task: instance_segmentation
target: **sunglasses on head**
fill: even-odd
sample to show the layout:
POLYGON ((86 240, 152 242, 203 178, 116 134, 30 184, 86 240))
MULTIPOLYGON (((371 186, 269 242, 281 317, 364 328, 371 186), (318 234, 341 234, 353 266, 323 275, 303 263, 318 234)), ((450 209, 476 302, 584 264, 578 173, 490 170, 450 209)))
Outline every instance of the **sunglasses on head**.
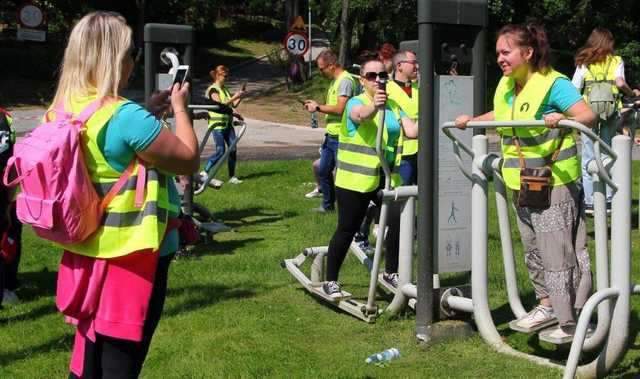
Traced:
POLYGON ((370 80, 368 81, 373 81, 377 78, 382 79, 380 80, 385 80, 389 78, 388 73, 385 71, 381 71, 383 72, 368 72, 363 75, 365 79, 370 80))

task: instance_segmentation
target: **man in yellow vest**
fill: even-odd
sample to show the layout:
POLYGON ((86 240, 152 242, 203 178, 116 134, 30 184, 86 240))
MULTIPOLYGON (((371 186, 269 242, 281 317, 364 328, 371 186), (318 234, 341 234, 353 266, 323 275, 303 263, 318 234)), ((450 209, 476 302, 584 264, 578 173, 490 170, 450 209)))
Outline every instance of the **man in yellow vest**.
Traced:
MULTIPOLYGON (((393 58, 394 69, 393 80, 388 84, 387 89, 389 98, 396 102, 412 121, 417 121, 418 117, 419 99, 418 72, 419 64, 415 53, 410 51, 402 51, 395 54, 393 58)), ((402 158, 399 170, 404 185, 411 185, 417 183, 417 163, 418 139, 404 139, 402 147, 402 158)))
POLYGON ((324 113, 326 122, 326 135, 321 147, 321 154, 318 174, 323 200, 322 206, 311 210, 320 213, 326 213, 335 209, 335 190, 333 176, 333 171, 336 166, 338 143, 338 135, 340 131, 342 116, 347 100, 355 95, 356 85, 355 78, 338 64, 336 55, 331 50, 324 50, 318 55, 316 62, 318 70, 326 77, 333 79, 327 92, 326 103, 322 105, 313 100, 306 100, 303 105, 309 113, 317 112, 324 113))

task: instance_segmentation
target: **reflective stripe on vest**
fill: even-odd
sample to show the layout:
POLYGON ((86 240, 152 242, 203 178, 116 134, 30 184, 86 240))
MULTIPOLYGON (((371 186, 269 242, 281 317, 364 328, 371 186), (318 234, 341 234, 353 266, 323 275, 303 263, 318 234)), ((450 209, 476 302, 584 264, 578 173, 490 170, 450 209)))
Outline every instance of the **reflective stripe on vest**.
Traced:
MULTIPOLYGON (((570 183, 580 178, 580 166, 575 141, 572 133, 565 134, 563 139, 561 129, 550 129, 545 126, 535 128, 497 128, 502 138, 502 147, 503 161, 502 174, 507 186, 514 190, 520 190, 520 167, 517 149, 514 143, 513 129, 519 140, 526 167, 540 167, 549 164, 551 157, 562 139, 559 155, 552 167, 552 185, 556 186, 570 183)), ((513 78, 503 77, 499 83, 494 98, 494 116, 496 121, 521 120, 535 120, 544 98, 546 99, 554 81, 565 76, 551 69, 547 74, 534 73, 520 93, 513 99, 514 105, 509 105, 509 99, 513 97, 515 84, 513 78)))
MULTIPOLYGON (((344 113, 340 131, 337 158, 335 185, 338 187, 364 193, 376 190, 380 183, 381 164, 375 149, 377 131, 379 124, 379 118, 377 114, 373 119, 360 123, 353 136, 349 136, 347 125, 348 114, 344 113)), ((390 152, 396 152, 394 166, 398 166, 400 162, 400 154, 396 153, 397 146, 387 146, 388 134, 386 126, 383 131, 383 149, 390 152)), ((398 121, 399 119, 399 107, 392 101, 388 101, 387 111, 392 111, 398 121)), ((401 183, 401 179, 397 173, 392 173, 392 183, 395 187, 401 183)), ((365 93, 356 97, 366 105, 372 102, 365 93)), ((402 130, 397 142, 399 147, 402 142, 402 130)))
MULTIPOLYGON (((209 114, 208 127, 221 130, 222 129, 226 129, 229 125, 229 115, 209 111, 208 114, 209 114)), ((225 103, 232 97, 224 85, 221 89, 217 84, 213 84, 209 86, 205 92, 205 96, 208 99, 212 98, 210 96, 211 91, 215 89, 219 96, 221 103, 225 103)))
MULTIPOLYGON (((410 98, 405 91, 393 80, 388 82, 387 86, 387 90, 389 98, 395 101, 411 120, 418 121, 419 107, 419 88, 417 82, 411 82, 412 94, 410 98)), ((412 139, 404 138, 402 148, 402 154, 407 156, 415 154, 418 152, 418 139, 412 139)))
MULTIPOLYGON (((112 258, 126 255, 136 251, 150 249, 157 252, 164 237, 169 216, 178 216, 179 204, 170 204, 168 185, 169 176, 159 172, 156 168, 148 167, 143 202, 140 208, 135 206, 136 186, 138 174, 137 164, 126 184, 114 197, 105 210, 100 228, 83 242, 71 245, 61 245, 67 250, 82 255, 99 258, 112 258)), ((96 191, 101 195, 107 192, 122 174, 108 164, 98 145, 101 134, 116 110, 128 100, 121 99, 104 106, 88 120, 85 131, 82 135, 83 149, 86 164, 96 191)), ((97 97, 93 96, 71 104, 65 108, 76 113, 97 97)))
MULTIPOLYGON (((611 84, 611 89, 615 99, 619 93, 619 89, 615 84, 615 80, 616 76, 615 71, 622 61, 621 56, 616 56, 608 55, 604 61, 588 65, 584 78, 584 88, 586 89, 587 86, 598 79, 598 76, 603 82, 611 84)), ((616 99, 616 108, 622 108, 622 99, 616 99)), ((583 94, 584 101, 587 101, 587 95, 583 94)))
MULTIPOLYGON (((343 70, 339 76, 332 81, 327 91, 326 101, 325 105, 336 105, 338 102, 338 92, 341 82, 346 79, 351 80, 353 88, 353 93, 355 93, 357 83, 354 77, 350 73, 345 70, 343 70)), ((342 119, 342 115, 325 114, 326 127, 326 132, 331 135, 336 136, 340 133, 342 119)))

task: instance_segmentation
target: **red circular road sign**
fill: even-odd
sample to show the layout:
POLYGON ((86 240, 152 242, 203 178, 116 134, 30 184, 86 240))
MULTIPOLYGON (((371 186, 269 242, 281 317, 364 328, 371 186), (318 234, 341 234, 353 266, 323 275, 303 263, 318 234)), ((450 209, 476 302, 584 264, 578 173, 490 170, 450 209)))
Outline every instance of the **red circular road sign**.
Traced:
POLYGON ((18 11, 18 20, 20 24, 24 27, 29 28, 38 28, 42 26, 45 22, 45 18, 44 13, 41 8, 33 4, 29 3, 20 7, 18 11))
POLYGON ((309 47, 309 43, 308 36, 302 32, 294 31, 290 31, 286 36, 284 40, 284 45, 286 50, 293 55, 300 56, 298 55, 303 55, 308 51, 309 47))

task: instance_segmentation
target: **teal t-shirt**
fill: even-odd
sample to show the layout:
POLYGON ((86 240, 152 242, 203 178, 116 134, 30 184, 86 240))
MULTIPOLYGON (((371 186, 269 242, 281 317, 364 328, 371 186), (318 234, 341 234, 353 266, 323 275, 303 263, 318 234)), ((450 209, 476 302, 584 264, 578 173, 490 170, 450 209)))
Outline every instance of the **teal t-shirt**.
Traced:
MULTIPOLYGON (((398 120, 394 117, 394 113, 387 105, 385 115, 385 128, 387 129, 388 137, 387 145, 392 146, 397 145, 397 142, 400 135, 401 126, 398 120)), ((355 134, 359 125, 353 122, 348 116, 350 113, 352 108, 357 105, 364 105, 361 99, 355 98, 350 98, 346 104, 345 109, 346 114, 348 135, 351 137, 355 134)), ((389 164, 393 164, 395 160, 395 153, 387 151, 385 154, 385 158, 389 164)), ((407 117, 406 113, 400 110, 400 118, 407 117)))
MULTIPOLYGON (((136 152, 144 151, 155 139, 161 132, 162 124, 144 108, 133 102, 127 102, 118 108, 108 123, 106 128, 103 128, 98 136, 98 146, 105 157, 108 164, 118 172, 123 172, 131 162, 136 152)), ((165 238, 160 249, 161 256, 177 251, 179 243, 179 238, 177 230, 172 230, 165 238)), ((173 204, 180 205, 180 199, 172 179, 168 181, 169 200, 173 204)))
MULTIPOLYGON (((558 78, 553 84, 546 97, 542 102, 534 119, 541 120, 544 115, 556 112, 560 113, 564 113, 572 106, 583 99, 578 91, 568 78, 558 78)), ((513 95, 512 93, 508 100, 509 105, 513 105, 513 95)))

